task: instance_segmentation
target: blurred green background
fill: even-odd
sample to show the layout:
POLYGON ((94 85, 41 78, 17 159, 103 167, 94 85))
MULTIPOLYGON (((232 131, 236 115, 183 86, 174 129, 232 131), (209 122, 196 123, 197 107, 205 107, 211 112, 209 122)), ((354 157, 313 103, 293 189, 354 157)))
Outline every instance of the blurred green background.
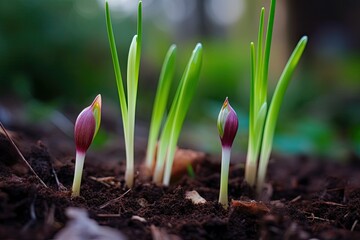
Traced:
MULTIPOLYGON (((50 119, 71 136, 70 126, 82 108, 90 103, 97 93, 102 93, 104 100, 105 127, 100 138, 102 143, 108 141, 108 133, 121 134, 121 120, 115 80, 106 31, 104 12, 104 0, 15 0, 0 1, 0 120, 6 122, 19 121, 18 116, 26 123, 37 124, 50 119), (22 108, 20 116, 15 114, 18 108, 22 108)), ((309 42, 288 90, 280 113, 273 150, 287 154, 312 154, 343 160, 360 154, 360 0, 346 0, 292 1, 278 0, 276 14, 273 42, 270 60, 269 87, 270 96, 291 52, 300 38, 307 34, 309 42)), ((143 42, 137 110, 137 134, 139 139, 146 139, 147 132, 157 81, 165 53, 172 42, 178 45, 177 66, 174 89, 196 42, 202 42, 204 49, 204 58, 198 90, 185 123, 180 145, 206 151, 210 153, 217 153, 221 150, 216 127, 217 115, 226 96, 239 115, 240 127, 234 147, 236 152, 245 154, 247 145, 250 65, 249 42, 257 40, 258 20, 261 6, 268 8, 270 0, 143 0, 143 42)), ((109 0, 122 71, 126 74, 127 52, 132 37, 136 32, 137 0, 109 0)))

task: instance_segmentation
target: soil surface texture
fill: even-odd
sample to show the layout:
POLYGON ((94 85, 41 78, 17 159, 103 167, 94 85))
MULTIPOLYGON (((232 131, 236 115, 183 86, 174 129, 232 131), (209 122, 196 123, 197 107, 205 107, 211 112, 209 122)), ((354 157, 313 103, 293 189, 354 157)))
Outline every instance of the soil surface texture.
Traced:
POLYGON ((23 133, 16 131, 11 135, 34 170, 48 187, 43 186, 23 162, 3 134, 0 134, 0 239, 50 239, 59 237, 59 232, 71 225, 69 217, 66 213, 69 207, 85 209, 91 219, 101 226, 106 226, 120 231, 126 239, 285 239, 360 239, 360 164, 359 159, 350 160, 346 165, 302 156, 288 158, 273 156, 270 162, 267 178, 267 190, 260 200, 256 198, 254 190, 244 183, 244 159, 231 159, 235 163, 231 166, 229 176, 229 207, 226 211, 218 202, 220 175, 220 159, 208 155, 194 167, 195 177, 189 177, 186 173, 168 187, 158 186, 148 181, 141 180, 137 174, 134 188, 128 189, 124 187, 124 161, 112 161, 120 156, 107 157, 112 154, 90 155, 86 159, 82 181, 80 197, 72 198, 70 193, 73 177, 75 159, 71 155, 59 157, 58 153, 62 151, 60 142, 59 149, 53 150, 55 145, 42 143, 29 138, 23 133), (196 190, 207 202, 196 204, 186 197, 186 192, 196 190))

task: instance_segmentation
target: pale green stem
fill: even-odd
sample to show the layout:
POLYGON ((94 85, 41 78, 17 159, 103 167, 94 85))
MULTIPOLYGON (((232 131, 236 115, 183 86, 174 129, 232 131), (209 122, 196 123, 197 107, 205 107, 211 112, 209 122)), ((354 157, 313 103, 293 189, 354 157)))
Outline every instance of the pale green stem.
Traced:
POLYGON ((228 207, 228 182, 229 168, 230 162, 231 148, 222 147, 222 155, 221 174, 220 185, 219 202, 226 210, 228 207))
POLYGON ((80 195, 81 177, 82 179, 83 168, 85 157, 85 153, 77 151, 76 154, 75 168, 74 177, 72 188, 72 197, 76 197, 80 195))
POLYGON ((163 184, 166 186, 168 186, 170 184, 170 180, 171 176, 173 163, 176 150, 177 141, 179 136, 180 132, 175 132, 177 133, 173 133, 177 136, 173 136, 170 140, 168 152, 166 156, 165 167, 163 180, 163 184))
POLYGON ((255 118, 257 114, 255 110, 256 109, 255 105, 256 99, 255 92, 256 70, 256 64, 255 49, 254 44, 255 43, 251 42, 250 47, 251 69, 251 82, 250 93, 249 126, 249 136, 247 156, 245 170, 245 180, 250 186, 254 186, 256 177, 257 159, 257 154, 254 149, 255 147, 255 142, 256 138, 254 132, 255 134, 255 118))
POLYGON ((126 149, 126 154, 127 162, 125 176, 126 185, 130 188, 133 186, 134 170, 134 145, 135 123, 135 118, 136 102, 138 82, 138 72, 136 55, 137 45, 137 35, 135 35, 130 46, 128 61, 127 83, 128 103, 128 134, 127 136, 128 138, 126 149))
POLYGON ((281 75, 272 98, 271 104, 269 108, 268 115, 266 119, 262 141, 258 173, 257 180, 257 191, 259 195, 263 188, 264 183, 268 164, 271 151, 276 124, 281 104, 283 100, 286 90, 291 79, 293 73, 301 57, 307 43, 307 37, 305 36, 300 39, 297 45, 290 57, 281 75))

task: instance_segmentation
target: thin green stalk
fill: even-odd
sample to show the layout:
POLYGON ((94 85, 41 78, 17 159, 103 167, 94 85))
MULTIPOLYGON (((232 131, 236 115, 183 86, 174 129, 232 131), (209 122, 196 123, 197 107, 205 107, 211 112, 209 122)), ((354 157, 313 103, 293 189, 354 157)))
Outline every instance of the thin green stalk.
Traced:
POLYGON ((305 35, 298 43, 292 54, 289 59, 281 75, 274 93, 273 96, 266 120, 264 128, 264 132, 262 142, 262 147, 260 157, 259 167, 258 171, 257 188, 257 192, 260 194, 263 188, 267 168, 272 146, 273 137, 280 108, 282 102, 288 85, 290 81, 294 71, 301 57, 307 43, 307 38, 305 35))
POLYGON ((107 0, 105 3, 106 21, 111 53, 113 62, 117 85, 123 123, 124 134, 126 153, 126 162, 127 160, 125 176, 126 185, 129 187, 133 187, 134 171, 134 145, 135 123, 135 117, 136 103, 138 83, 140 62, 140 57, 142 36, 142 2, 139 0, 138 11, 138 16, 137 35, 135 35, 130 46, 128 58, 127 79, 127 102, 126 99, 123 83, 121 75, 120 65, 118 59, 114 35, 113 32, 109 7, 107 0))
MULTIPOLYGON (((112 58, 114 69, 116 80, 119 98, 121 109, 122 119, 128 119, 127 114, 127 107, 125 94, 124 90, 122 77, 118 57, 116 45, 112 27, 110 11, 108 2, 106 0, 105 4, 106 16, 106 22, 107 30, 112 58)), ((127 125, 127 121, 123 121, 123 124, 125 139, 127 139, 126 134, 127 125)))
MULTIPOLYGON (((256 63, 255 72, 255 91, 258 93, 264 89, 262 77, 262 75, 263 75, 261 70, 263 65, 263 46, 264 26, 264 14, 265 10, 264 6, 261 10, 259 22, 258 38, 257 47, 257 55, 256 59, 254 59, 256 63)), ((255 116, 254 121, 256 118, 257 112, 260 108, 263 103, 261 98, 257 97, 253 100, 255 101, 255 106, 254 104, 255 110, 255 116)))
POLYGON ((247 161, 246 159, 245 179, 247 183, 251 186, 255 185, 256 178, 257 162, 257 156, 254 149, 256 145, 254 141, 256 141, 255 134, 255 128, 254 124, 255 112, 254 108, 255 102, 255 90, 256 68, 255 47, 252 41, 250 45, 251 73, 251 78, 250 97, 249 120, 249 135, 247 161))
POLYGON ((270 57, 270 53, 272 40, 273 30, 275 15, 276 4, 276 0, 271 0, 271 4, 270 6, 268 23, 266 36, 265 45, 265 50, 263 62, 262 81, 263 81, 262 85, 263 89, 261 90, 260 101, 262 102, 266 102, 267 100, 267 93, 268 77, 268 73, 270 57))
POLYGON ((177 140, 179 136, 181 128, 193 94, 194 94, 198 79, 201 65, 202 55, 202 48, 201 44, 197 44, 193 52, 179 84, 167 118, 159 141, 155 169, 153 177, 153 181, 158 184, 160 183, 163 178, 163 173, 167 175, 165 181, 165 176, 163 183, 167 186, 170 179, 173 157, 175 152, 177 140), (165 158, 167 166, 164 173, 165 163, 165 158))
POLYGON ((150 127, 145 164, 147 168, 151 170, 154 165, 154 157, 158 138, 161 125, 165 111, 169 94, 169 92, 175 69, 176 46, 172 45, 169 49, 166 55, 161 72, 155 98, 150 127))
POLYGON ((171 176, 171 172, 175 153, 177 143, 181 130, 185 117, 196 89, 199 78, 202 61, 202 46, 199 42, 193 51, 192 55, 186 68, 184 75, 184 80, 179 97, 177 100, 177 104, 174 121, 172 127, 168 148, 168 152, 166 158, 164 175, 163 182, 164 185, 169 185, 171 176))
POLYGON ((76 197, 80 195, 80 190, 82 175, 83 171, 83 167, 85 158, 85 153, 83 153, 79 151, 77 151, 76 154, 75 169, 74 174, 74 178, 72 187, 72 191, 71 195, 72 197, 76 197))
POLYGON ((126 147, 126 156, 127 162, 126 166, 125 179, 126 184, 130 189, 133 185, 134 175, 134 142, 135 124, 135 120, 136 100, 137 94, 138 78, 137 53, 137 36, 135 35, 130 46, 129 54, 128 59, 127 84, 128 102, 128 130, 127 128, 128 134, 128 144, 126 147))
POLYGON ((220 188, 219 197, 219 202, 226 210, 228 207, 228 182, 229 166, 230 162, 231 148, 223 147, 222 150, 221 170, 220 188))
MULTIPOLYGON (((258 35, 257 50, 257 55, 255 59, 255 49, 251 50, 252 51, 251 55, 252 69, 252 74, 254 83, 252 83, 253 87, 252 93, 253 103, 254 104, 250 103, 250 107, 252 112, 252 117, 250 116, 249 138, 247 160, 246 164, 245 179, 250 186, 254 186, 256 181, 256 174, 260 149, 260 144, 262 136, 262 131, 265 120, 267 109, 266 97, 267 85, 267 80, 264 80, 263 67, 265 66, 264 61, 264 51, 266 56, 267 46, 266 44, 263 51, 264 21, 264 16, 265 8, 262 8, 260 14, 258 35)), ((269 18, 273 18, 271 10, 269 18)), ((269 36, 268 32, 265 35, 269 36)), ((272 27, 270 30, 272 31, 272 27)))

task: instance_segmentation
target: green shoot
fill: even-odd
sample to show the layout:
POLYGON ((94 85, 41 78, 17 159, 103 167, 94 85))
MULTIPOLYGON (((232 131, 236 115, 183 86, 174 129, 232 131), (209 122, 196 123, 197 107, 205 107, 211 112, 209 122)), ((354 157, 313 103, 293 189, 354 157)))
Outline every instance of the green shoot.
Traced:
POLYGON ((165 111, 172 79, 174 74, 175 66, 176 46, 172 45, 169 49, 166 55, 161 72, 154 103, 149 133, 147 151, 146 156, 145 165, 148 171, 146 172, 151 172, 154 166, 155 153, 156 147, 161 125, 165 111))
POLYGON ((256 48, 252 41, 250 45, 251 71, 250 109, 249 130, 249 137, 247 158, 245 170, 245 181, 251 186, 257 185, 258 192, 262 188, 266 172, 266 169, 271 149, 274 132, 277 118, 283 97, 292 74, 303 52, 307 41, 305 36, 300 40, 282 74, 276 88, 269 111, 267 108, 267 100, 268 76, 273 29, 275 16, 276 0, 271 0, 268 23, 267 26, 265 43, 262 41, 265 34, 264 29, 264 16, 265 8, 261 9, 259 24, 258 42, 256 48), (260 163, 259 172, 257 176, 259 154, 260 156, 260 163))
POLYGON ((191 163, 186 166, 188 176, 191 178, 195 178, 195 172, 192 165, 191 164, 191 163))
POLYGON ((301 57, 307 43, 307 38, 305 35, 298 43, 292 54, 289 59, 281 75, 273 96, 264 127, 264 131, 262 141, 262 145, 259 164, 257 184, 257 190, 259 194, 262 190, 262 188, 264 183, 267 167, 272 146, 273 137, 280 108, 282 102, 288 85, 290 81, 294 71, 301 57))
POLYGON ((161 134, 157 153, 156 164, 153 179, 154 183, 160 183, 163 178, 163 185, 169 185, 173 160, 175 154, 176 146, 185 117, 196 88, 199 78, 202 60, 202 45, 198 43, 193 51, 178 87, 173 101, 171 106, 170 111, 161 134))
POLYGON ((230 105, 227 98, 226 98, 218 116, 217 125, 222 146, 221 176, 220 183, 219 202, 226 210, 228 206, 228 178, 230 161, 231 149, 233 142, 237 132, 238 126, 238 119, 236 113, 230 105))
POLYGON ((134 177, 134 143, 135 121, 136 100, 137 96, 138 80, 139 75, 140 59, 142 36, 142 3, 140 0, 138 7, 138 18, 137 35, 134 36, 129 50, 127 74, 127 100, 126 98, 121 73, 112 26, 109 5, 106 0, 105 7, 107 29, 113 63, 118 91, 119 98, 122 117, 126 151, 126 165, 125 180, 126 184, 130 189, 133 185, 134 177))

